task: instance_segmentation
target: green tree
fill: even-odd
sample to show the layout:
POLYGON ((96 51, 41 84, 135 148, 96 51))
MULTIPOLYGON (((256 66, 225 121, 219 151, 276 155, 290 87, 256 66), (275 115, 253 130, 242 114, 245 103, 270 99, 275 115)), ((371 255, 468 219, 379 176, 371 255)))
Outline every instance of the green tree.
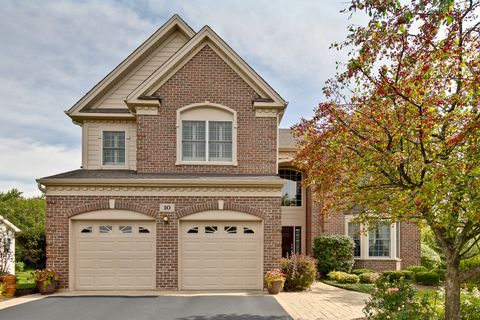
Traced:
POLYGON ((323 91, 328 100, 318 106, 312 119, 304 119, 294 127, 297 136, 302 137, 295 164, 307 173, 307 184, 315 184, 317 199, 322 201, 326 213, 333 209, 350 210, 353 203, 362 209, 358 220, 366 223, 371 220, 409 221, 428 224, 433 232, 436 243, 443 253, 446 265, 445 302, 446 318, 452 320, 460 319, 460 284, 480 273, 480 266, 464 272, 459 270, 460 260, 470 256, 473 247, 478 246, 480 234, 480 116, 478 108, 480 104, 480 23, 476 14, 480 8, 480 1, 427 0, 404 2, 392 0, 354 0, 347 12, 351 14, 367 14, 370 18, 366 26, 352 26, 345 41, 333 46, 340 49, 350 48, 350 58, 345 69, 328 81, 323 91))
POLYGON ((16 189, 13 189, 4 193, 0 193, 0 214, 22 230, 16 236, 16 260, 25 262, 28 266, 38 268, 44 267, 45 263, 45 215, 46 203, 44 197, 39 197, 27 198, 23 197, 21 192, 16 189))

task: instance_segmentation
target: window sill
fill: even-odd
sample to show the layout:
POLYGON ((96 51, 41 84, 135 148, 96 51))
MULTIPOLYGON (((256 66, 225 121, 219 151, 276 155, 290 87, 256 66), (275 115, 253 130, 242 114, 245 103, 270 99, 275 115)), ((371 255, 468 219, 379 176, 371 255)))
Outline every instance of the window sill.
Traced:
POLYGON ((124 170, 129 169, 127 165, 125 164, 121 164, 117 165, 101 165, 101 169, 111 170, 115 169, 119 170, 126 169, 124 170))
POLYGON ((238 166, 238 164, 236 161, 232 162, 224 162, 212 161, 208 162, 204 161, 178 161, 174 164, 178 166, 181 165, 197 165, 216 166, 238 166))

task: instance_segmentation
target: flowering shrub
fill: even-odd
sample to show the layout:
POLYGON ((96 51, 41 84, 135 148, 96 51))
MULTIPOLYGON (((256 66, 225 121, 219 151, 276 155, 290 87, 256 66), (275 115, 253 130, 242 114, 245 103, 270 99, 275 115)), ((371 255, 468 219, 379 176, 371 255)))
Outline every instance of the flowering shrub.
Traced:
POLYGON ((313 283, 316 277, 316 265, 317 261, 313 258, 308 256, 296 254, 292 254, 289 258, 281 258, 281 268, 286 277, 284 289, 286 291, 302 291, 308 289, 313 283))
POLYGON ((480 290, 477 288, 473 288, 472 291, 467 290, 463 289, 461 291, 461 312, 462 320, 472 320, 479 319, 480 311, 480 290))
POLYGON ((400 280, 396 280, 391 282, 386 278, 382 277, 377 282, 370 299, 363 310, 368 319, 377 320, 383 320, 387 319, 398 320, 408 320, 412 319, 421 320, 428 320, 433 318, 432 309, 426 298, 423 298, 419 301, 415 299, 415 293, 409 282, 400 280))
POLYGON ((58 274, 54 271, 51 269, 44 269, 42 270, 35 270, 33 273, 34 279, 36 283, 41 282, 43 286, 49 286, 52 280, 58 281, 58 274))
POLYGON ((285 280, 285 276, 283 272, 282 273, 280 269, 274 269, 272 270, 267 272, 265 276, 265 281, 267 285, 268 289, 272 287, 272 283, 276 281, 281 281, 282 283, 282 287, 283 287, 285 280))

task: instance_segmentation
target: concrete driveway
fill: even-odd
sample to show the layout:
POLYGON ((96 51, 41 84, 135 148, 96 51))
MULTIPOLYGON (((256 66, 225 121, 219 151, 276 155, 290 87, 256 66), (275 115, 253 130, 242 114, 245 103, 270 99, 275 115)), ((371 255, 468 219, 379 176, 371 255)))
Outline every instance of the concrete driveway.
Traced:
POLYGON ((54 319, 81 320, 99 319, 104 320, 155 320, 171 319, 180 320, 221 320, 240 319, 263 320, 292 319, 272 296, 171 296, 149 297, 103 297, 50 297, 14 306, 0 310, 0 319, 19 320, 50 320, 54 319))

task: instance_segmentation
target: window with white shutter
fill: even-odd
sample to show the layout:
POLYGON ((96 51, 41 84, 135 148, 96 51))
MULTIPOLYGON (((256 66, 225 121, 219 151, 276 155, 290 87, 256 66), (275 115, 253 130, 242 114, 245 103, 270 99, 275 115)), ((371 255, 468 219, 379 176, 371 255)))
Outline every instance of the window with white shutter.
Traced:
POLYGON ((176 165, 220 165, 237 166, 237 112, 229 107, 218 104, 212 103, 208 102, 189 105, 177 109, 177 150, 176 165))
POLYGON ((125 165, 125 131, 103 131, 103 165, 125 165))
POLYGON ((182 159, 189 161, 206 161, 206 121, 182 121, 182 159))

